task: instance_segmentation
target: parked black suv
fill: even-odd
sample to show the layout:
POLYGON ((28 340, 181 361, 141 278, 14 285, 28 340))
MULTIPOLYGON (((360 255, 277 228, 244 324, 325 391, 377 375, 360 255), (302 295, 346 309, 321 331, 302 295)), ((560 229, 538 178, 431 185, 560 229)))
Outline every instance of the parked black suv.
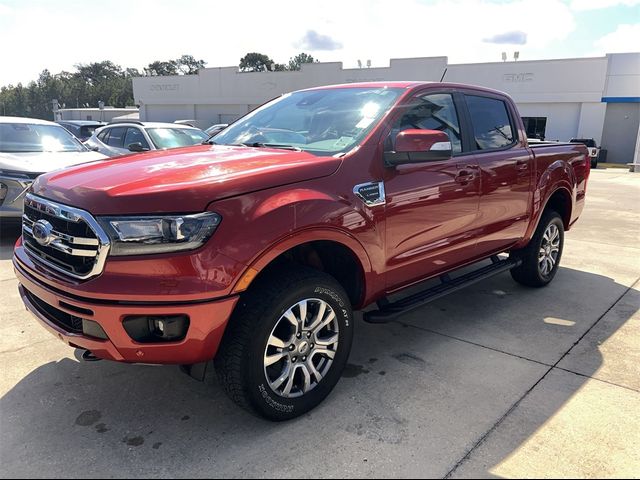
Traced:
POLYGON ((60 121, 56 122, 65 128, 77 138, 82 142, 84 142, 90 138, 95 130, 107 124, 103 122, 93 121, 70 120, 68 121, 60 121))

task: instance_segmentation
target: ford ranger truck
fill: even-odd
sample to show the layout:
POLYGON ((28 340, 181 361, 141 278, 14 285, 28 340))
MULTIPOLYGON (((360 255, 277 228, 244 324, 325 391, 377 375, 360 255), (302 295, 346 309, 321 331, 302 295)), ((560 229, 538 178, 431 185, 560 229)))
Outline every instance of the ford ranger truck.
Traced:
POLYGON ((533 287, 544 287, 557 275, 565 234, 582 213, 590 167, 586 148, 580 144, 544 144, 529 147, 520 116, 512 100, 505 93, 472 86, 448 83, 378 82, 321 87, 286 94, 247 114, 203 145, 123 157, 108 163, 91 163, 44 175, 35 181, 25 200, 22 237, 17 241, 13 261, 23 302, 43 327, 88 358, 147 364, 176 364, 200 380, 212 359, 221 385, 239 406, 271 420, 289 420, 314 408, 327 397, 340 378, 348 358, 354 332, 354 311, 362 311, 365 322, 386 323, 443 295, 507 270, 517 282, 533 287), (412 285, 411 295, 400 294, 412 285))

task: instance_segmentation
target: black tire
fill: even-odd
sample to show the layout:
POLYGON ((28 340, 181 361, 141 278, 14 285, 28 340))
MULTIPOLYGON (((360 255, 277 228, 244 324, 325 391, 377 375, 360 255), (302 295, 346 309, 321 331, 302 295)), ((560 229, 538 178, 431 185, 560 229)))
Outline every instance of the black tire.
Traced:
POLYGON ((518 258, 522 261, 520 266, 511 269, 511 274, 514 280, 521 284, 532 287, 543 287, 547 285, 552 281, 556 274, 560 263, 564 244, 564 225, 561 217, 555 210, 548 210, 543 213, 536 231, 528 245, 524 248, 516 251, 511 252, 511 256, 518 258), (540 262, 539 257, 542 248, 548 244, 544 236, 548 229, 553 228, 552 225, 557 228, 559 239, 559 246, 553 267, 545 271, 540 262))
MULTIPOLYGON (((233 314, 215 360, 215 367, 219 382, 234 402, 251 413, 275 421, 283 421, 295 418, 313 409, 329 395, 339 380, 346 365, 352 344, 354 325, 352 310, 347 294, 334 278, 324 273, 303 267, 287 266, 260 277, 242 297, 233 314), (313 389, 296 398, 286 397, 273 389, 267 376, 267 368, 279 368, 280 363, 272 367, 265 367, 267 351, 267 343, 282 319, 284 314, 305 299, 319 299, 326 303, 334 312, 338 328, 338 340, 332 364, 325 364, 328 369, 313 389)), ((287 356, 282 365, 294 366, 292 358, 287 356)), ((309 320, 315 314, 311 311, 315 300, 310 300, 309 320)), ((279 354, 289 354, 284 347, 279 354)), ((291 341, 298 341, 292 332, 291 341)), ((309 362, 313 356, 309 354, 309 362)), ((315 353, 313 358, 319 359, 315 353)), ((320 363, 324 357, 320 355, 320 363)))
POLYGON ((596 158, 591 160, 591 169, 596 169, 598 164, 598 159, 596 158))

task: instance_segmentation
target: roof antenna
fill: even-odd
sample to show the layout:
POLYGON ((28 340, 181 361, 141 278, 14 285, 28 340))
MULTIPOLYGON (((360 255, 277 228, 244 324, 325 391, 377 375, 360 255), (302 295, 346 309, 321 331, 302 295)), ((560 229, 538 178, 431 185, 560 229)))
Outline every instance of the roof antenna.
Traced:
POLYGON ((440 83, 442 83, 447 73, 448 68, 445 68, 445 69, 441 78, 440 83))

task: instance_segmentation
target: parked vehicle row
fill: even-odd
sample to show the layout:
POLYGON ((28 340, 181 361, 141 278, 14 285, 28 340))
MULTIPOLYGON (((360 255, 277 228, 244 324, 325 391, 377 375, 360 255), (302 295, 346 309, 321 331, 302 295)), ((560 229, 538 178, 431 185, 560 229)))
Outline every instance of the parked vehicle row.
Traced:
POLYGON ((13 117, 0 117, 0 218, 9 219, 20 219, 22 215, 24 195, 32 183, 40 174, 82 163, 139 152, 180 147, 199 144, 208 139, 209 135, 198 129, 189 126, 167 123, 140 122, 136 121, 106 123, 89 121, 67 121, 51 122, 33 119, 13 117))
POLYGON ((208 140, 209 136, 201 130, 190 126, 168 123, 129 121, 125 122, 115 122, 99 129, 85 142, 88 147, 107 156, 112 157, 135 153, 196 145, 208 140))
MULTIPOLYGON (((260 107, 218 133, 208 144, 127 156, 107 162, 94 162, 39 176, 26 196, 22 238, 16 244, 13 261, 23 302, 43 327, 70 345, 86 350, 85 357, 133 363, 176 364, 200 380, 212 359, 222 386, 240 407, 273 420, 287 420, 308 412, 327 397, 342 376, 354 336, 354 311, 373 305, 362 316, 369 323, 387 322, 430 301, 495 274, 510 271, 516 282, 533 287, 547 286, 556 276, 563 252, 564 234, 578 219, 584 207, 590 163, 584 144, 529 143, 516 106, 506 94, 483 88, 449 83, 377 82, 315 88, 287 94, 260 107), (440 279, 440 284, 415 292, 415 286, 426 279, 440 279), (483 260, 473 271, 458 270, 483 260), (397 297, 410 286, 413 294, 397 297)), ((113 135, 124 149, 129 128, 141 128, 137 138, 154 139, 142 124, 104 127, 106 146, 113 135)))
POLYGON ((46 172, 82 163, 105 159, 104 155, 92 151, 84 145, 66 129, 56 123, 33 119, 13 117, 0 117, 0 219, 20 219, 23 212, 23 201, 27 190, 38 176, 46 172))

